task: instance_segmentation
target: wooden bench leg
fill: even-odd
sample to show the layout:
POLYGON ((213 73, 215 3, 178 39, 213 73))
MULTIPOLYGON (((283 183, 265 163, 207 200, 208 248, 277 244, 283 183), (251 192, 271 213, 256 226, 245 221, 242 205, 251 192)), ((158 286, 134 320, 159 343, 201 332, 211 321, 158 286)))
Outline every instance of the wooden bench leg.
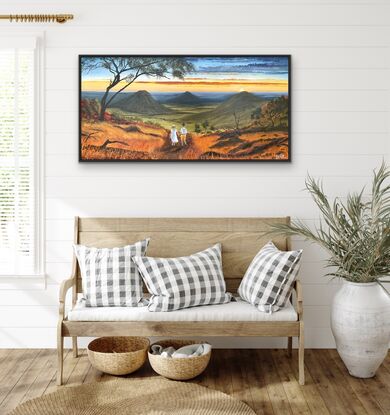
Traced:
POLYGON ((58 357, 57 366, 57 384, 58 386, 62 385, 63 379, 63 366, 64 344, 64 339, 62 335, 62 322, 60 322, 58 326, 57 333, 57 353, 58 357))
POLYGON ((77 340, 77 336, 72 336, 72 342, 73 356, 74 358, 78 357, 78 349, 77 340))
POLYGON ((288 345, 287 343, 288 356, 291 357, 292 355, 292 347, 293 339, 292 337, 288 337, 288 345))
POLYGON ((302 320, 300 323, 300 331, 298 341, 299 345, 298 346, 298 355, 299 375, 299 384, 304 386, 305 382, 304 363, 304 324, 302 320))

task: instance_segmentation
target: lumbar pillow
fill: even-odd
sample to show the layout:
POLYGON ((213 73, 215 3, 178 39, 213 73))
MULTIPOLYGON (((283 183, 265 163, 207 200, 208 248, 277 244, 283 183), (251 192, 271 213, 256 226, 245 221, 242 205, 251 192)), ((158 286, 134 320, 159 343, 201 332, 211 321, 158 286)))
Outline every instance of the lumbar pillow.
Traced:
POLYGON ((302 250, 296 251, 280 251, 271 241, 259 251, 249 266, 239 287, 238 293, 242 299, 250 303, 262 311, 271 313, 284 307, 290 296, 293 283, 297 277, 302 250))
POLYGON ((169 258, 158 258, 135 256, 132 259, 137 265, 143 279, 151 295, 148 307, 149 311, 171 311, 195 306, 224 303, 231 301, 231 294, 226 292, 226 286, 222 270, 221 255, 221 245, 217 244, 207 249, 187 257, 169 258))
POLYGON ((137 268, 130 258, 134 256, 144 256, 150 239, 146 239, 124 247, 108 248, 100 248, 88 247, 81 245, 74 245, 74 250, 77 257, 81 272, 83 288, 83 294, 86 301, 86 306, 92 307, 107 306, 128 306, 133 307, 147 304, 143 298, 142 281, 137 268))

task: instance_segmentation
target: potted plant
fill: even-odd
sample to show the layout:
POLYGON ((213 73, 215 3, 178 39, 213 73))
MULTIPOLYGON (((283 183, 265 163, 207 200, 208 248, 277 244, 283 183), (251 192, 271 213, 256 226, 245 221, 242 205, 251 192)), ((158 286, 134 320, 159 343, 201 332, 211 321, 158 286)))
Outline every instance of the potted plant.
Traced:
POLYGON ((331 310, 331 326, 338 352, 352 376, 363 378, 372 377, 386 356, 389 348, 390 336, 390 296, 383 285, 383 278, 390 275, 390 185, 389 181, 390 170, 384 163, 374 174, 370 195, 365 197, 363 192, 349 194, 345 201, 336 197, 332 204, 324 192, 321 181, 308 176, 306 186, 321 214, 320 224, 313 229, 301 221, 293 221, 288 225, 275 225, 272 232, 283 233, 289 235, 301 235, 325 248, 330 255, 326 266, 330 268, 328 275, 339 278, 344 282, 334 298, 331 310))

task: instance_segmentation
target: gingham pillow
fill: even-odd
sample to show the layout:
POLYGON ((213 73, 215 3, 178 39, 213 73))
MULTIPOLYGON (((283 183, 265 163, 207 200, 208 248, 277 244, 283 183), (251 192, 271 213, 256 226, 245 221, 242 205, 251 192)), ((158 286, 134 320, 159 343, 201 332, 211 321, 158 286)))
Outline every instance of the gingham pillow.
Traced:
POLYGON ((132 259, 137 265, 143 279, 151 295, 148 307, 149 311, 171 311, 196 306, 213 304, 228 303, 231 299, 231 294, 226 292, 226 286, 222 270, 221 255, 221 245, 217 244, 207 249, 187 257, 169 258, 158 258, 135 256, 132 259))
POLYGON ((147 303, 143 298, 142 281, 137 268, 130 258, 136 255, 141 256, 145 254, 150 239, 146 239, 124 247, 104 248, 87 247, 83 245, 74 245, 74 250, 77 257, 81 273, 83 289, 83 294, 86 301, 86 306, 90 307, 111 306, 126 306, 133 307, 145 305, 147 303))
POLYGON ((263 247, 255 257, 249 266, 239 287, 238 292, 241 298, 258 308, 259 310, 271 313, 284 307, 290 296, 293 284, 299 271, 299 266, 302 250, 296 251, 280 251, 271 241, 263 247))

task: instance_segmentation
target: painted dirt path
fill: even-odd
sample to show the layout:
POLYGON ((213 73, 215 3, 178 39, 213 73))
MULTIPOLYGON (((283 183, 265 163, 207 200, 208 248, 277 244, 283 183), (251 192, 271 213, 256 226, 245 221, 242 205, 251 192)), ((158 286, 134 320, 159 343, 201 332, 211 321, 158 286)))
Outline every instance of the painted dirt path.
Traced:
POLYGON ((124 124, 108 122, 100 122, 96 123, 83 123, 82 148, 83 158, 96 160, 105 159, 132 160, 136 159, 163 160, 186 160, 219 159, 234 160, 257 159, 283 159, 287 157, 288 149, 288 137, 286 132, 262 132, 250 130, 229 130, 214 132, 197 133, 193 132, 187 134, 187 144, 172 146, 169 136, 169 130, 158 125, 152 125, 139 122, 124 124))

